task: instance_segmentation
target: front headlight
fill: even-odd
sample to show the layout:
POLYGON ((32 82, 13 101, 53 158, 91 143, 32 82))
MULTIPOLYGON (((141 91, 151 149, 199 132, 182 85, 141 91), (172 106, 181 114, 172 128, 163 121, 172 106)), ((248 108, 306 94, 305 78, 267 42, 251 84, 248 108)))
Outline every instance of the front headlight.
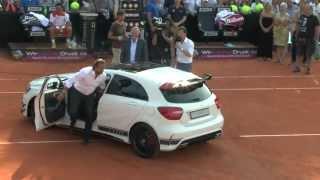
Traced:
POLYGON ((25 93, 27 93, 31 90, 31 86, 30 83, 26 86, 25 93))

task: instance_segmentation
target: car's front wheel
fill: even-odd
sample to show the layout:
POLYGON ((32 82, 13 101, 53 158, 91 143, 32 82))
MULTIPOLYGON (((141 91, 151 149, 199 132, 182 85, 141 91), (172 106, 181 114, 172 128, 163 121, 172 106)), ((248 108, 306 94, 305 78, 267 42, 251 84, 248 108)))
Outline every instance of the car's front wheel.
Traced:
POLYGON ((157 136, 155 132, 149 125, 141 123, 134 126, 130 133, 130 138, 133 149, 140 157, 147 158, 151 158, 155 156, 159 153, 160 149, 160 144, 157 136))

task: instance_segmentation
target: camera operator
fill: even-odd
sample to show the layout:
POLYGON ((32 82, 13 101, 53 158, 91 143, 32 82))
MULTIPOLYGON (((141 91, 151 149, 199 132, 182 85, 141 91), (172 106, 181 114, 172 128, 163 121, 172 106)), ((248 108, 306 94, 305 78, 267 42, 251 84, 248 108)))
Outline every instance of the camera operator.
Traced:
POLYGON ((152 61, 156 63, 160 63, 159 58, 154 54, 158 54, 156 44, 159 32, 158 33, 158 28, 153 20, 161 17, 160 8, 159 4, 161 3, 161 0, 148 0, 148 2, 145 8, 146 17, 147 17, 146 35, 148 46, 148 48, 150 52, 150 61, 152 61))
POLYGON ((168 43, 166 41, 162 36, 162 33, 165 28, 166 30, 166 23, 161 19, 163 18, 153 18, 152 23, 156 30, 155 31, 151 36, 152 36, 150 41, 151 41, 149 45, 150 55, 150 61, 159 64, 168 64, 163 60, 168 58, 165 54, 167 51, 169 55, 167 56, 170 56, 168 43))
POLYGON ((165 65, 171 66, 173 61, 174 61, 175 51, 175 39, 174 29, 175 29, 170 22, 171 21, 166 21, 166 25, 164 29, 161 32, 161 39, 164 41, 159 42, 160 46, 163 45, 161 49, 163 50, 162 55, 162 64, 167 64, 165 65))

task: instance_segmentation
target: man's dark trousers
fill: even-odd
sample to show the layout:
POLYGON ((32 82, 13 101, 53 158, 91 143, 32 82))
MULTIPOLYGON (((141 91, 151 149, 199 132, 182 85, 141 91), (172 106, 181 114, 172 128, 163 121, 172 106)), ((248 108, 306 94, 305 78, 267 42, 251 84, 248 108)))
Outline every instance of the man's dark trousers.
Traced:
POLYGON ((293 32, 291 36, 291 42, 292 42, 291 46, 292 44, 291 49, 291 62, 292 64, 296 62, 297 51, 296 47, 297 49, 296 42, 296 32, 293 32))
POLYGON ((77 90, 73 87, 71 87, 69 91, 69 104, 68 108, 71 121, 71 128, 73 127, 76 121, 76 120, 80 118, 80 111, 83 110, 85 123, 84 138, 84 142, 88 142, 90 137, 92 125, 93 121, 94 121, 93 116, 94 116, 95 98, 94 93, 93 93, 89 95, 84 95, 77 90))
MULTIPOLYGON (((297 41, 296 36, 296 32, 297 31, 293 32, 291 38, 292 38, 291 40, 292 44, 291 45, 291 62, 293 65, 296 61, 297 55, 297 41)), ((303 63, 306 63, 306 59, 304 56, 303 63)))

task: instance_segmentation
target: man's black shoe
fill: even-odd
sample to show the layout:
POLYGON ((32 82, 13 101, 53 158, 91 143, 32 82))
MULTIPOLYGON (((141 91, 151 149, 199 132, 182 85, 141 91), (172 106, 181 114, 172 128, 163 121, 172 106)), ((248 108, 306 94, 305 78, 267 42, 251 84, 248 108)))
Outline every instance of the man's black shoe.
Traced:
POLYGON ((84 145, 88 145, 89 144, 89 140, 88 139, 84 139, 82 143, 84 145))
POLYGON ((69 129, 70 133, 72 134, 76 134, 76 129, 75 128, 70 126, 69 129))
POLYGON ((75 121, 71 121, 69 128, 69 130, 71 134, 75 134, 75 126, 74 128, 75 124, 75 121))
POLYGON ((312 68, 308 67, 307 66, 305 74, 308 75, 312 74, 311 73, 311 69, 312 68))
POLYGON ((297 67, 291 72, 296 73, 300 72, 300 68, 297 67))

